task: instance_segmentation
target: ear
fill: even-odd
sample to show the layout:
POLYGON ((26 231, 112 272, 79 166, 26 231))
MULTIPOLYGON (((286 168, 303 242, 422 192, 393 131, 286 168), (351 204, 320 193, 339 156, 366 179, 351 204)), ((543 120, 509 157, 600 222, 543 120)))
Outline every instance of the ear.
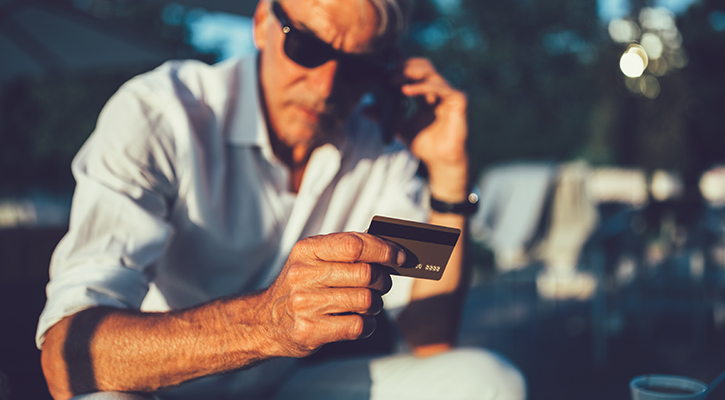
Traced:
POLYGON ((270 2, 266 0, 259 0, 253 18, 253 32, 255 45, 258 50, 264 49, 267 43, 267 30, 269 23, 268 19, 270 18, 270 2))

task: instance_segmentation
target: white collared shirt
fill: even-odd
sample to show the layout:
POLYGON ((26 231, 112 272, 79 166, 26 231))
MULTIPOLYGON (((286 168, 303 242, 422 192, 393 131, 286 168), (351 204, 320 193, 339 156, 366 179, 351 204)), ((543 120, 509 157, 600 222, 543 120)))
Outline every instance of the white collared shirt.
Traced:
MULTIPOLYGON (((252 56, 211 66, 196 61, 171 61, 124 84, 103 109, 94 132, 73 161, 72 169, 77 182, 73 203, 69 231, 55 250, 51 262, 46 306, 40 318, 36 339, 39 348, 48 329, 61 319, 84 309, 100 305, 158 311, 188 307, 223 296, 267 287, 278 275, 293 245, 301 238, 317 234, 346 231, 365 231, 373 214, 425 221, 427 211, 420 200, 425 198, 425 184, 415 175, 418 162, 400 143, 383 146, 377 126, 355 112, 345 126, 345 143, 339 148, 329 143, 313 151, 297 195, 288 190, 288 172, 273 154, 258 99, 256 57, 252 56)), ((410 281, 400 277, 386 300, 386 306, 400 306, 409 294, 410 281)))

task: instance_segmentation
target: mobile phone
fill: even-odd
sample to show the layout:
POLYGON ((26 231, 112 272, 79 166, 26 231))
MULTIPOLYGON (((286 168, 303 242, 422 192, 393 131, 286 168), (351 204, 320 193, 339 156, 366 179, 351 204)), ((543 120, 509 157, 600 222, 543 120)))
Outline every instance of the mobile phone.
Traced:
POLYGON ((400 124, 404 119, 408 105, 408 100, 406 96, 402 94, 400 86, 390 84, 386 79, 377 84, 372 93, 379 117, 379 122, 383 140, 386 144, 391 142, 400 124))

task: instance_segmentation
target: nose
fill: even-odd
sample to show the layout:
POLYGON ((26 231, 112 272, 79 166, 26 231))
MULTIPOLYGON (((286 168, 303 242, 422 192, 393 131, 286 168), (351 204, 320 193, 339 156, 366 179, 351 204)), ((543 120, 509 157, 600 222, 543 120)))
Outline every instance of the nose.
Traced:
POLYGON ((324 98, 330 97, 335 87, 336 83, 339 66, 339 62, 336 60, 331 60, 311 70, 310 72, 309 79, 312 88, 317 95, 324 98))

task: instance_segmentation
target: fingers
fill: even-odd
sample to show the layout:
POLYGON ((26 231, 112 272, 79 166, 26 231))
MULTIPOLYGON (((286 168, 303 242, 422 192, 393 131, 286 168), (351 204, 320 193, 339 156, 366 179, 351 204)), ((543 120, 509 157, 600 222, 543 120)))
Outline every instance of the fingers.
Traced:
POLYGON ((402 72, 407 79, 415 81, 424 79, 430 77, 440 77, 432 63, 427 59, 414 57, 406 60, 402 72))
POLYGON ((422 58, 412 58, 407 61, 403 68, 403 73, 408 83, 402 86, 402 90, 404 94, 411 97, 420 96, 424 98, 427 104, 432 105, 444 100, 465 106, 466 97, 462 92, 455 89, 439 74, 429 60, 422 58))
POLYGON ((339 289, 327 289, 322 295, 329 299, 334 299, 332 302, 328 302, 325 313, 329 315, 343 314, 348 313, 353 313, 369 315, 377 315, 383 308, 383 301, 381 295, 377 292, 368 289, 350 288, 343 288, 339 289))
POLYGON ((292 256, 301 257, 311 260, 346 263, 375 263, 390 266, 401 266, 405 261, 405 252, 395 244, 372 235, 353 232, 347 232, 315 236, 302 240, 295 245, 292 256))
POLYGON ((382 300, 380 295, 372 290, 346 288, 342 289, 328 289, 290 295, 285 301, 284 310, 281 314, 285 320, 273 330, 293 343, 293 348, 304 349, 302 354, 315 349, 324 344, 344 340, 352 340, 369 336, 375 329, 374 315, 378 314, 382 309, 382 300))
POLYGON ((328 315, 313 319, 296 319, 287 331, 283 330, 286 338, 281 341, 289 343, 290 350, 283 356, 302 357, 308 355, 326 343, 365 338, 370 336, 376 328, 377 324, 374 316, 362 314, 347 314, 343 315, 328 315))
POLYGON ((275 340, 283 344, 287 356, 305 356, 325 343, 343 340, 352 340, 369 336, 374 330, 376 325, 373 317, 383 309, 382 295, 390 290, 392 283, 390 276, 381 265, 398 266, 405 262, 405 252, 398 245, 372 235, 359 233, 338 233, 311 237, 303 240, 295 245, 284 269, 273 285, 265 291, 269 331, 274 332, 275 340))
POLYGON ((438 78, 443 79, 437 72, 434 66, 428 59, 422 58, 410 58, 404 61, 404 62, 391 78, 390 83, 394 85, 404 85, 404 84, 431 78, 438 78))
POLYGON ((317 316, 348 314, 352 313, 370 315, 377 315, 383 308, 383 301, 380 293, 369 289, 359 288, 330 288, 311 292, 294 294, 289 301, 291 301, 290 308, 303 315, 307 315, 313 319, 317 316))
MULTIPOLYGON (((392 281, 389 274, 383 270, 381 266, 365 263, 352 264, 334 263, 321 263, 319 265, 294 268, 300 272, 306 276, 299 276, 301 282, 307 282, 309 286, 315 286, 323 288, 330 288, 334 287, 341 288, 366 288, 377 291, 381 294, 387 293, 392 288, 392 281)), ((292 274, 299 272, 295 270, 292 274)))
POLYGON ((421 96, 425 98, 427 104, 432 105, 439 101, 444 99, 457 100, 462 102, 466 100, 464 94, 450 86, 447 82, 441 80, 433 79, 405 85, 401 89, 405 95, 410 97, 421 96))
POLYGON ((425 82, 434 83, 443 87, 450 87, 450 85, 437 71, 429 60, 421 58, 412 58, 407 60, 402 72, 405 78, 403 85, 404 89, 417 83, 425 82))
POLYGON ((287 272, 286 278, 292 286, 301 286, 309 288, 365 288, 373 290, 381 294, 387 293, 392 287, 392 281, 389 274, 379 265, 364 263, 351 264, 347 263, 335 263, 317 262, 313 265, 309 264, 293 264, 287 272))
POLYGON ((377 326, 377 322, 373 316, 353 314, 352 315, 330 316, 328 320, 332 326, 339 327, 338 334, 339 340, 352 340, 365 338, 370 336, 375 330, 377 326))
POLYGON ((369 315, 350 314, 346 315, 329 316, 319 321, 316 328, 319 331, 325 333, 325 343, 347 340, 354 340, 369 337, 376 329, 377 323, 374 317, 369 315))

